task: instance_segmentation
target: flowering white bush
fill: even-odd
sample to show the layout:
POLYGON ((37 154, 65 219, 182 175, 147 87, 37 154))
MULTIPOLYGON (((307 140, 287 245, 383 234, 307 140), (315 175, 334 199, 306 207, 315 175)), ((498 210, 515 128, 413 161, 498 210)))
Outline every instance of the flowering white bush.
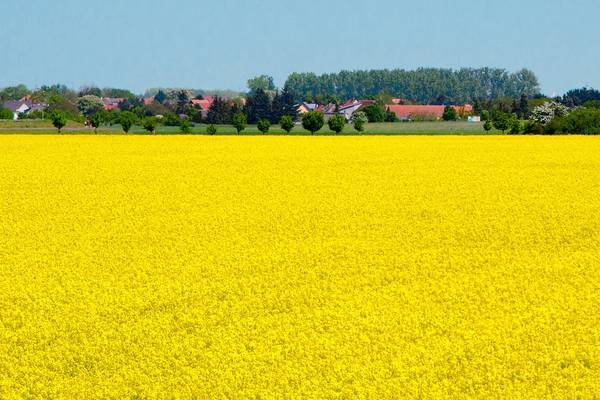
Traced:
POLYGON ((547 102, 542 105, 534 108, 531 114, 530 119, 534 121, 542 124, 546 124, 550 122, 554 117, 566 116, 569 112, 569 108, 557 102, 547 102))

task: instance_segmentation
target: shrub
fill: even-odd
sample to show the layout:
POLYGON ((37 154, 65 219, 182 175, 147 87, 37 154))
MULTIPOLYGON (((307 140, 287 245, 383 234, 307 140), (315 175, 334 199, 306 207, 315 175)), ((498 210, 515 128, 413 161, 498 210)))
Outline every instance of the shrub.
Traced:
POLYGON ((600 134, 600 110, 592 108, 578 108, 566 116, 554 118, 546 128, 546 133, 550 134, 557 133, 584 134, 600 134))
POLYGON ((187 134, 191 133, 191 127, 190 123, 188 119, 184 119, 181 123, 180 125, 180 129, 181 133, 187 134))
POLYGON ((154 133, 158 124, 158 121, 156 117, 147 117, 143 119, 142 124, 143 128, 150 133, 154 133))
POLYGON ((173 112, 169 112, 165 113, 162 120, 160 121, 166 126, 180 126, 182 121, 180 117, 176 114, 173 112))
POLYGON ((493 126, 492 122, 489 119, 485 121, 484 126, 483 126, 485 131, 489 131, 488 132, 492 130, 493 126))
POLYGON ((128 133, 133 125, 137 120, 137 119, 136 115, 131 112, 127 111, 122 111, 119 116, 119 123, 121 124, 122 128, 125 133, 128 133))
POLYGON ((94 129, 95 133, 97 133, 97 129, 102 125, 103 121, 103 114, 99 112, 96 112, 90 119, 90 123, 94 129))
POLYGON ((282 116, 279 122, 280 126, 284 130, 289 134, 294 127, 294 122, 291 116, 287 115, 283 115, 285 116, 282 116))
POLYGON ((1 107, 0 108, 0 119, 5 120, 12 120, 14 116, 13 112, 9 109, 1 107))
POLYGON ((215 125, 211 124, 207 126, 206 132, 210 135, 215 135, 217 133, 217 129, 215 125))
POLYGON ((67 119, 65 115, 61 112, 54 112, 51 117, 53 126, 57 128, 59 133, 61 132, 62 128, 66 125, 67 121, 67 119))
POLYGON ((385 122, 400 122, 399 118, 397 116, 394 112, 388 111, 385 114, 385 122))
POLYGON ((368 122, 368 118, 366 114, 363 112, 355 112, 353 116, 353 125, 355 130, 359 132, 363 132, 365 128, 365 124, 368 122))
POLYGON ((257 123, 257 126, 258 130, 264 134, 266 134, 269 130, 271 125, 270 120, 262 118, 264 119, 260 119, 257 123))
POLYGON ((509 133, 514 135, 519 134, 521 133, 521 129, 522 129, 521 123, 517 118, 513 118, 510 122, 509 127, 510 130, 509 133))
POLYGON ((324 117, 322 113, 315 111, 311 111, 306 113, 302 116, 302 124, 304 128, 313 134, 321 129, 324 125, 324 117))
POLYGON ((337 134, 341 133, 343 130, 347 122, 345 117, 339 114, 336 114, 331 117, 328 122, 329 129, 333 131, 337 134))
POLYGON ((446 106, 444 110, 443 115, 442 117, 444 121, 456 121, 457 119, 457 115, 456 111, 453 107, 449 106, 446 106))
POLYGON ((384 122, 385 120, 385 115, 383 110, 379 107, 375 105, 370 105, 365 107, 360 111, 365 112, 366 116, 367 114, 368 122, 374 123, 372 122, 384 122))
POLYGON ((238 134, 246 128, 247 124, 247 118, 245 114, 240 112, 233 115, 232 120, 232 125, 235 127, 238 134))
POLYGON ((492 122, 493 122, 493 126, 498 130, 502 131, 502 133, 503 133, 510 128, 511 120, 511 119, 508 114, 502 112, 498 112, 495 116, 492 122))

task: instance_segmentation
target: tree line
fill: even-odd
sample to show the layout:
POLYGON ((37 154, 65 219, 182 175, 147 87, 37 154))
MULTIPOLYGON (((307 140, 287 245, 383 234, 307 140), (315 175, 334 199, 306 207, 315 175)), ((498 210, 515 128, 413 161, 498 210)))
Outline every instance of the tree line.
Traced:
POLYGON ((422 104, 462 104, 480 99, 495 99, 503 96, 517 97, 522 94, 533 96, 539 93, 539 81, 532 71, 524 69, 511 74, 503 68, 478 68, 464 68, 459 70, 435 68, 422 68, 412 71, 400 69, 386 70, 344 71, 319 75, 312 73, 292 73, 284 85, 297 95, 296 101, 305 100, 309 101, 323 95, 329 95, 344 99, 353 98, 368 98, 383 93, 409 101, 422 104))

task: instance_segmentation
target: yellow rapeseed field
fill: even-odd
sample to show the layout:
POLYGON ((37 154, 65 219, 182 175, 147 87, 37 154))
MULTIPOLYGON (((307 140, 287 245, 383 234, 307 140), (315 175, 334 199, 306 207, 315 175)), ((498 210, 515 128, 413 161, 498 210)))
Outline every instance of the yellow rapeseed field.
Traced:
POLYGON ((276 137, 0 136, 0 399, 182 398, 214 399, 599 399, 600 391, 600 137, 276 137))

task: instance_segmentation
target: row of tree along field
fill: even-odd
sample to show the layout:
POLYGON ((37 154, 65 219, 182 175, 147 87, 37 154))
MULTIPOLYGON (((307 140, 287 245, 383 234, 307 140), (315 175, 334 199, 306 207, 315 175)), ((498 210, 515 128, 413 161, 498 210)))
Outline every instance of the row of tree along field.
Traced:
MULTIPOLYGON (((300 76, 306 77, 312 74, 291 74, 282 90, 277 90, 271 77, 263 75, 248 81, 248 92, 243 94, 217 92, 207 112, 202 112, 192 100, 203 99, 203 93, 187 89, 154 89, 139 97, 126 89, 86 87, 76 92, 63 85, 45 86, 33 91, 22 85, 0 89, 0 101, 16 100, 25 97, 45 104, 46 108, 22 117, 52 119, 57 127, 63 127, 67 120, 86 122, 95 127, 119 124, 128 132, 136 124, 153 133, 160 125, 180 127, 182 132, 189 132, 194 124, 203 123, 213 126, 208 131, 216 130, 216 126, 224 124, 233 125, 241 132, 247 124, 257 125, 259 131, 268 132, 271 124, 280 124, 284 130, 294 129, 294 123, 302 123, 309 132, 316 132, 327 123, 334 132, 342 131, 347 122, 337 118, 330 122, 312 113, 306 121, 297 115, 297 103, 301 100, 323 104, 341 104, 347 97, 338 97, 340 86, 319 88, 332 91, 298 95, 300 76), (100 98, 122 98, 117 108, 106 110, 100 98), (233 97, 222 97, 218 94, 227 94, 233 97)), ((451 105, 457 103, 446 96, 451 92, 435 87, 443 81, 453 87, 476 88, 473 104, 474 114, 481 116, 487 130, 494 128, 504 132, 519 133, 600 133, 600 125, 597 114, 600 108, 600 91, 586 88, 571 90, 561 97, 551 99, 539 94, 536 76, 525 70, 512 74, 502 70, 485 68, 478 70, 461 70, 457 71, 424 69, 401 72, 422 83, 422 89, 414 92, 413 100, 401 99, 407 104, 415 103, 414 99, 423 96, 436 99, 428 103, 451 105), (487 78, 476 86, 474 79, 482 76, 487 78), (455 82, 460 76, 466 80, 459 85, 455 82)), ((395 122, 398 118, 385 107, 402 92, 379 92, 363 97, 374 101, 351 120, 360 133, 368 122, 395 122)), ((317 77, 326 80, 342 80, 365 78, 363 85, 371 81, 364 76, 391 77, 399 71, 349 72, 317 77)), ((463 117, 447 106, 442 119, 450 122, 463 117)), ((0 108, 0 118, 12 119, 13 112, 0 108)), ((464 93, 452 92, 455 99, 463 99, 464 93)), ((375 91, 381 87, 373 86, 369 90, 375 91)), ((361 81, 357 81, 353 87, 359 87, 361 81)), ((390 90, 394 87, 382 87, 390 90)))

